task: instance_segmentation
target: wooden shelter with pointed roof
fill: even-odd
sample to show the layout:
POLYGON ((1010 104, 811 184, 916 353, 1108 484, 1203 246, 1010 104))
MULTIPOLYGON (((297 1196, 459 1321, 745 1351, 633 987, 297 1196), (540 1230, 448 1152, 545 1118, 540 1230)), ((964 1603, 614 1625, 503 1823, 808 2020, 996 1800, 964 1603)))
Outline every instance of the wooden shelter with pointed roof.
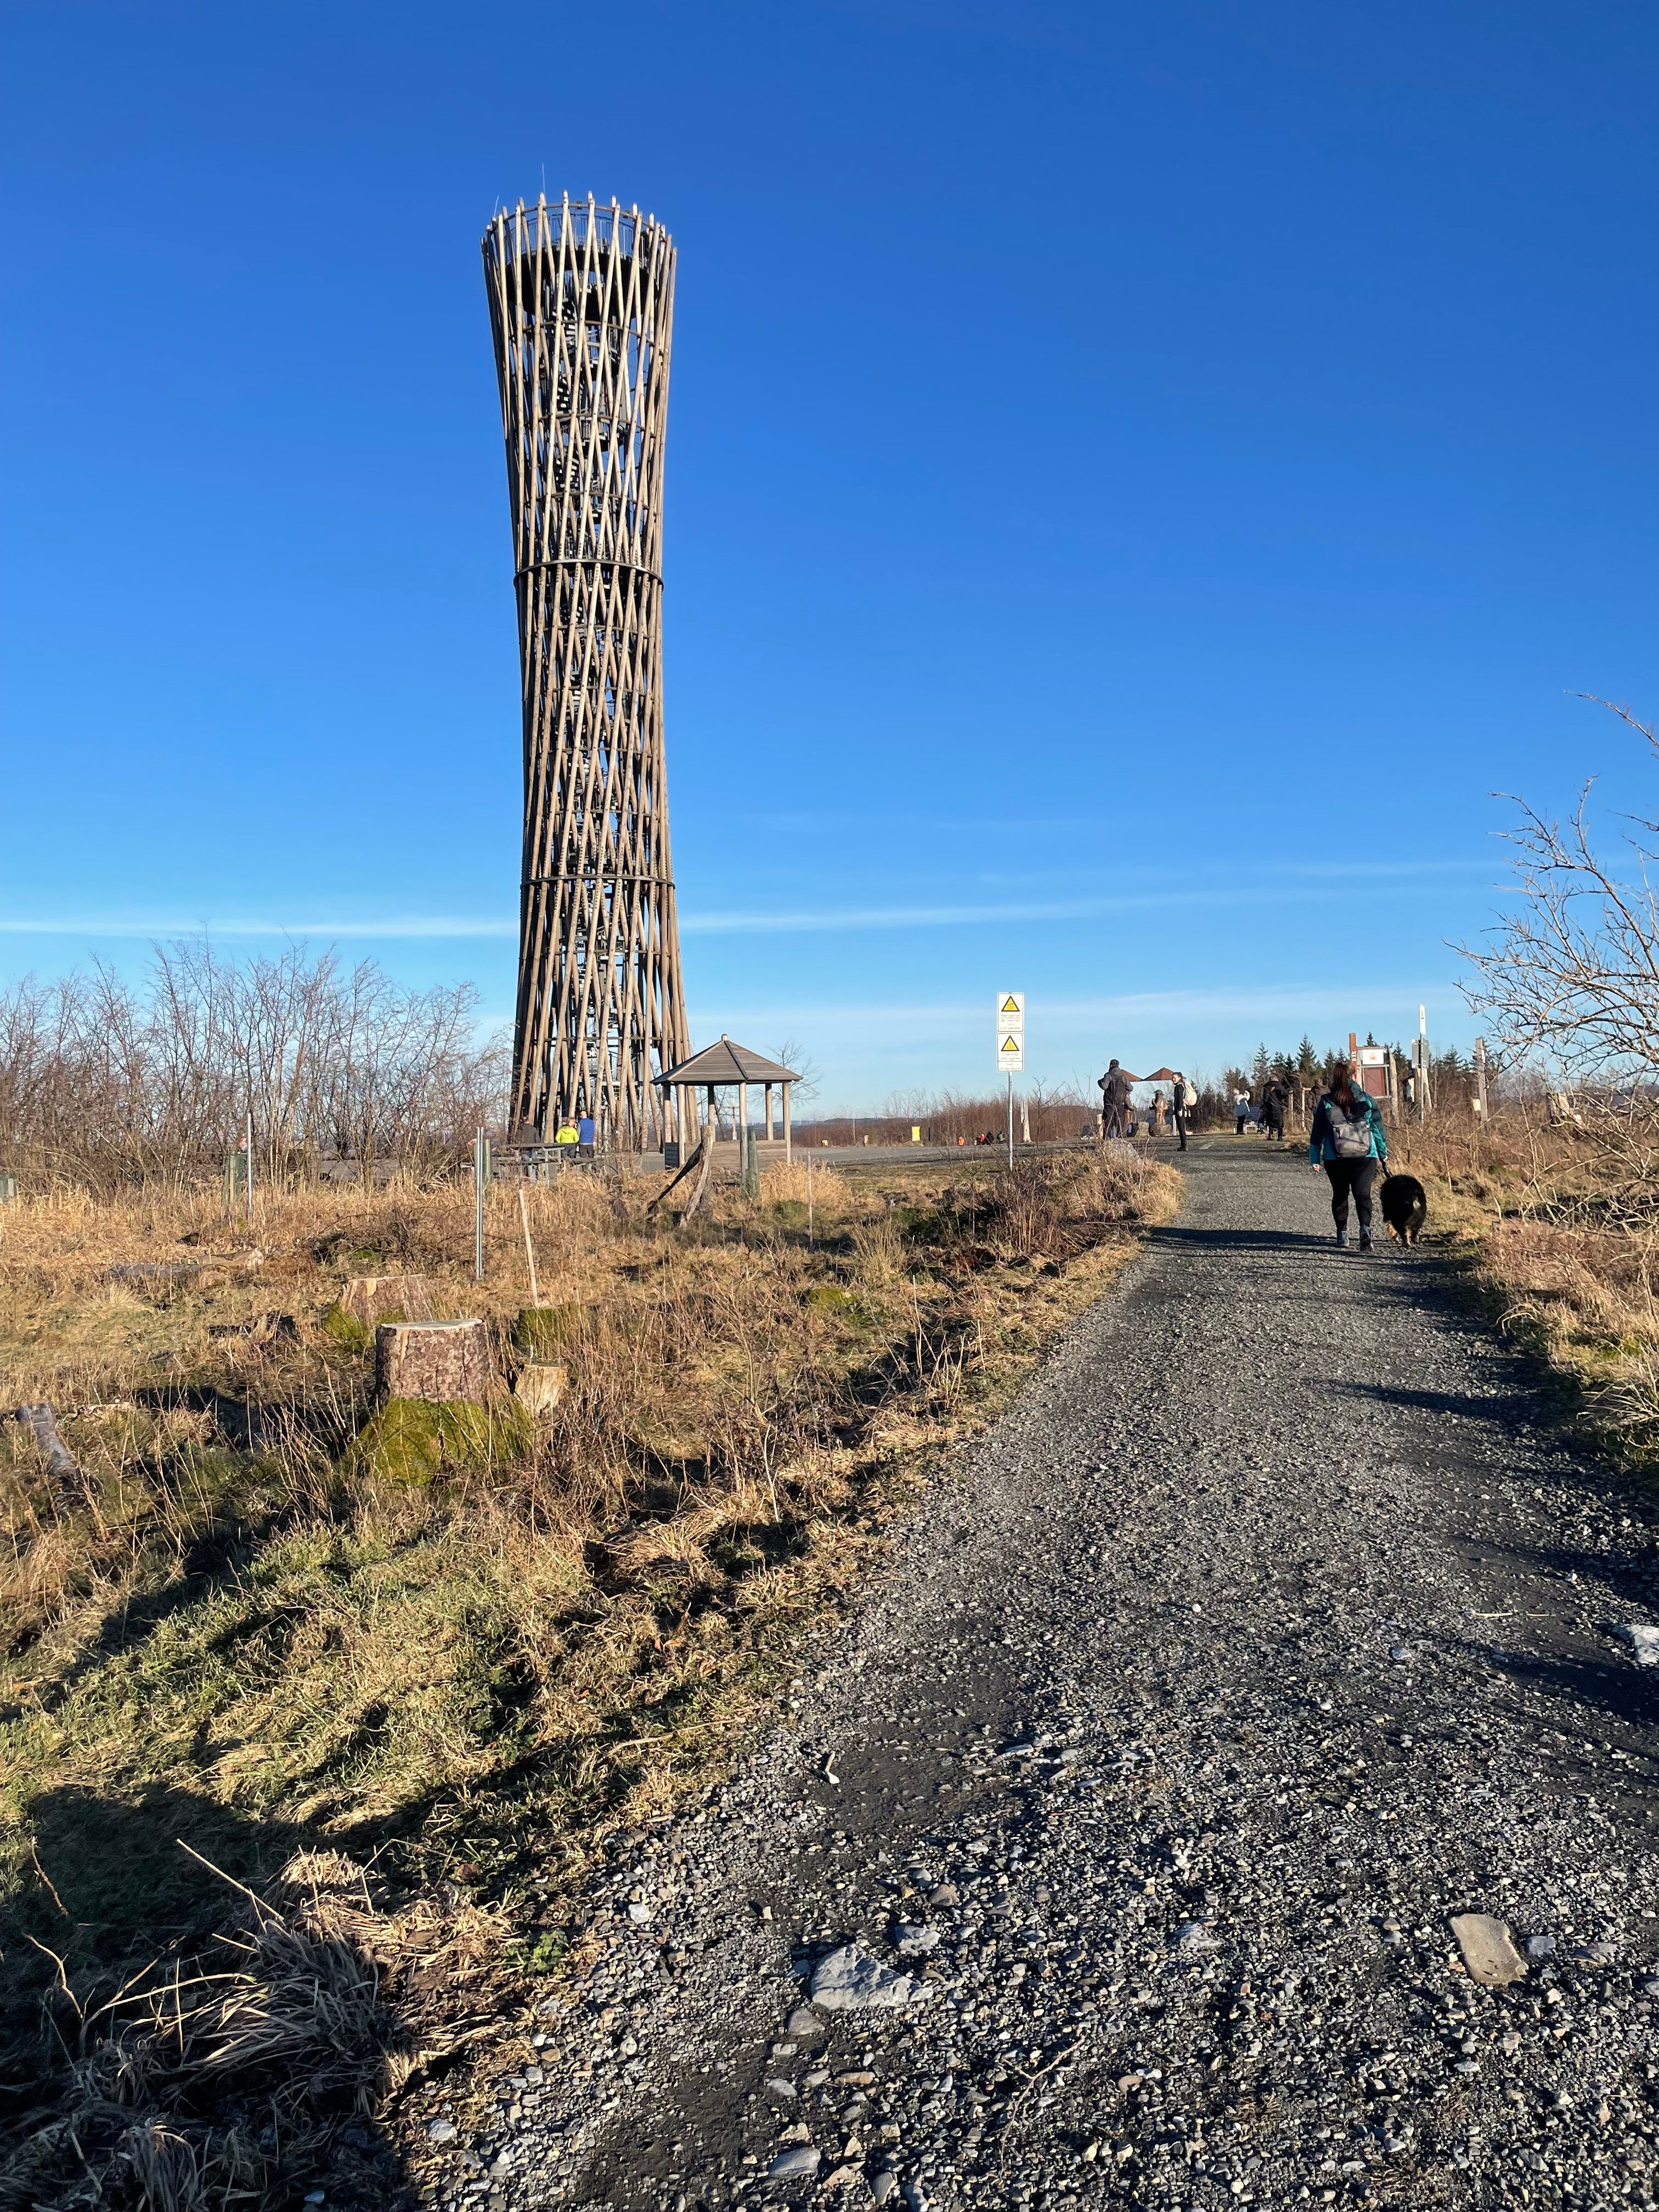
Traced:
POLYGON ((722 1036, 718 1042, 671 1067, 655 1079, 673 1106, 673 1119, 684 1146, 687 1126, 696 1127, 698 1116, 696 1093, 706 1092, 712 1144, 719 1091, 734 1088, 738 1091, 738 1128, 740 1135, 748 1125, 748 1087, 758 1085, 764 1092, 764 1127, 767 1141, 775 1139, 773 1088, 781 1090, 782 1134, 786 1161, 792 1158, 790 1087, 800 1079, 797 1073, 722 1036))

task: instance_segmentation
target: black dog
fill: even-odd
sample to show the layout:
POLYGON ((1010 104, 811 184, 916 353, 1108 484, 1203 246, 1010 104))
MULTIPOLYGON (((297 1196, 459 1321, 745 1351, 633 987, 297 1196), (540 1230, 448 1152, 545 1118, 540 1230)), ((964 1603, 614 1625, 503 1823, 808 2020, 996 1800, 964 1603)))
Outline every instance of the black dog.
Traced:
POLYGON ((1381 1211, 1390 1232, 1407 1246, 1414 1244, 1426 1218, 1426 1194, 1421 1182, 1413 1176, 1397 1173, 1387 1176, 1380 1188, 1379 1200, 1381 1211))

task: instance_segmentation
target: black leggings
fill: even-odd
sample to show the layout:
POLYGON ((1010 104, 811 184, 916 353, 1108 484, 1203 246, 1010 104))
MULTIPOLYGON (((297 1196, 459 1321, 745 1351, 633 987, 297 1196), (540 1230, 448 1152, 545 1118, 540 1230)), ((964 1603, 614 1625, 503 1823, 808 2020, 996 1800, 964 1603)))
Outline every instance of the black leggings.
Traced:
POLYGON ((1349 1217, 1349 1194, 1352 1190, 1361 1231, 1370 1231, 1372 1221, 1372 1185, 1377 1164, 1374 1158, 1338 1159, 1324 1163, 1331 1187, 1333 1218, 1337 1231, 1346 1232, 1349 1217))

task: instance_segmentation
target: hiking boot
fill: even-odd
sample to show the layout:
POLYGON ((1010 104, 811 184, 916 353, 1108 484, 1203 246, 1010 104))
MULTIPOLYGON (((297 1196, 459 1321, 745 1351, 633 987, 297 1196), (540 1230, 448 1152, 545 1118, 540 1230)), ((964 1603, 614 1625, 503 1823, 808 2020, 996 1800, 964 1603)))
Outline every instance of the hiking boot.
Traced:
POLYGON ((1336 1245, 1340 1248, 1346 1247, 1347 1240, 1347 1233, 1346 1229, 1338 1229, 1334 1234, 1334 1239, 1336 1245))
POLYGON ((1358 1249, 1363 1252, 1370 1252, 1373 1248, 1373 1241, 1372 1233, 1370 1229, 1363 1229, 1359 1231, 1358 1241, 1358 1249))

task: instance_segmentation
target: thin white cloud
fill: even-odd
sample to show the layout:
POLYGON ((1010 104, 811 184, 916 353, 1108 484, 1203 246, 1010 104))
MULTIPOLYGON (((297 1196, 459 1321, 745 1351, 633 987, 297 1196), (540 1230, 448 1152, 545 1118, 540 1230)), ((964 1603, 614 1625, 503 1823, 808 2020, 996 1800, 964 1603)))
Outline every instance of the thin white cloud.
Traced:
POLYGON ((81 916, 0 918, 0 934, 154 939, 204 936, 231 939, 517 939, 517 919, 454 916, 392 916, 342 920, 283 921, 249 918, 142 919, 81 916))
MULTIPOLYGON (((1164 910, 1175 889, 1183 907, 1218 909, 1316 903, 1339 897, 1353 881, 1379 882, 1488 872, 1486 861, 1378 861, 1291 864, 1237 871, 1224 881, 1196 884, 1189 872, 1127 867, 1141 888, 1059 898, 775 910, 690 911, 681 914, 680 930, 686 936, 847 933, 1084 921, 1115 915, 1164 910)), ((205 935, 225 939, 461 941, 516 939, 518 920, 506 915, 397 915, 290 921, 244 916, 179 918, 82 916, 0 916, 0 935, 147 939, 205 935)), ((992 878, 980 880, 1012 889, 1024 878, 992 878)))
MULTIPOLYGON (((1448 1004, 1455 994, 1450 981, 1418 979, 1404 983, 1356 983, 1337 987, 1271 986, 1243 989, 1224 987, 1076 998, 1028 997, 1028 1019, 1033 1044, 1045 1025, 1211 1017, 1262 1018, 1347 1015, 1356 1008, 1384 1006, 1413 1009, 1426 996, 1448 1004)), ((692 1028, 700 1034, 714 1021, 742 1023, 756 1030, 782 1024, 801 1033, 809 1027, 865 1032, 889 1029, 917 1035, 951 1036, 970 1032, 988 1024, 988 998, 933 1005, 850 1004, 723 1006, 717 1017, 692 1009, 692 1028)))
MULTIPOLYGON (((856 932, 868 930, 971 927, 1089 921, 1120 914, 1167 911, 1173 892, 1168 889, 1106 894, 1062 900, 1014 901, 997 903, 691 914, 681 916, 681 933, 687 935, 856 932)), ((1183 880, 1178 895, 1183 908, 1228 909, 1324 903, 1344 896, 1346 871, 1316 881, 1198 885, 1183 880)))

